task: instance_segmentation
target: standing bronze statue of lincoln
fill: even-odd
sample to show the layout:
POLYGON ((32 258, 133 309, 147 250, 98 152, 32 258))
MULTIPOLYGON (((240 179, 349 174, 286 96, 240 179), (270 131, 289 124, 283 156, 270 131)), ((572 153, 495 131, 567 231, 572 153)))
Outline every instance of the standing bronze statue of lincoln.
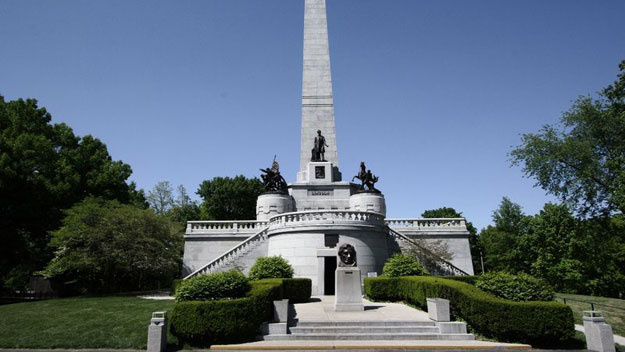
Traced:
POLYGON ((326 142, 326 141, 325 137, 321 134, 321 130, 317 130, 317 135, 314 140, 314 147, 312 150, 312 154, 311 161, 326 161, 324 155, 325 151, 325 147, 329 147, 326 142))

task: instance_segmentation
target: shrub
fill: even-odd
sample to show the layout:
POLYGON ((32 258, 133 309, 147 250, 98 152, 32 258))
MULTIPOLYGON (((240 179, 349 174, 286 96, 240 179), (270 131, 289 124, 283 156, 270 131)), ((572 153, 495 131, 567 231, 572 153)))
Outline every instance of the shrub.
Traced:
POLYGON ((310 279, 302 278, 295 278, 291 279, 283 279, 282 281, 284 293, 284 298, 288 298, 290 301, 290 303, 296 303, 307 302, 311 296, 312 282, 310 279))
POLYGON ((421 307, 426 307, 426 297, 438 297, 450 300, 451 314, 456 317, 461 317, 478 333, 490 338, 494 338, 500 341, 519 342, 542 345, 556 344, 569 338, 574 334, 574 322, 572 310, 566 305, 556 302, 517 302, 496 297, 477 288, 467 283, 433 277, 410 277, 392 278, 381 277, 377 278, 365 278, 365 291, 368 297, 378 300, 398 301, 403 300, 421 307))
POLYGON ((383 275, 391 277, 409 276, 422 275, 429 275, 429 272, 425 269, 422 266, 417 259, 412 256, 407 255, 398 253, 389 258, 385 264, 383 268, 383 275))
POLYGON ((517 275, 501 272, 494 272, 482 275, 476 279, 475 287, 499 297, 516 301, 551 301, 554 297, 554 290, 541 280, 527 274, 521 273, 517 275))
POLYGON ((248 280, 240 271, 233 270, 226 272, 220 272, 204 275, 200 275, 184 281, 178 288, 176 292, 176 301, 180 302, 185 301, 200 300, 209 300, 230 299, 243 297, 250 288, 248 280))
POLYGON ((478 278, 478 276, 474 276, 467 275, 463 276, 446 276, 445 279, 446 279, 463 282, 473 285, 474 285, 478 278))
POLYGON ((292 278, 293 274, 293 269, 286 259, 285 259, 280 256, 274 256, 270 257, 264 257, 258 258, 250 270, 249 275, 250 279, 257 280, 268 278, 292 278))
POLYGON ((245 297, 228 300, 196 301, 185 301, 176 303, 171 316, 171 332, 178 338, 180 342, 202 347, 218 343, 232 343, 249 341, 253 340, 262 322, 269 320, 273 317, 273 310, 272 301, 282 299, 282 286, 280 280, 264 280, 250 283, 251 288, 245 297))

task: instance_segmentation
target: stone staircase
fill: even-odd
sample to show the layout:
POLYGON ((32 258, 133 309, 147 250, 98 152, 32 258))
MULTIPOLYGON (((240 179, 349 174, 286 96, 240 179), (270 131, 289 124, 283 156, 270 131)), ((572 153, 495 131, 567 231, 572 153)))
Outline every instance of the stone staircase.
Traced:
POLYGON ((217 268, 213 271, 227 271, 233 269, 238 269, 242 271, 247 276, 251 267, 259 257, 263 257, 267 256, 268 248, 268 242, 266 238, 261 241, 257 242, 252 246, 246 249, 245 251, 238 253, 237 257, 230 262, 217 268))
POLYGON ((462 340, 474 340, 474 335, 465 332, 445 333, 441 333, 439 328, 435 322, 427 321, 363 321, 356 320, 352 321, 329 322, 327 321, 303 321, 297 322, 295 326, 289 328, 290 334, 275 334, 263 336, 263 339, 269 341, 292 340, 313 340, 322 341, 345 340, 462 340))

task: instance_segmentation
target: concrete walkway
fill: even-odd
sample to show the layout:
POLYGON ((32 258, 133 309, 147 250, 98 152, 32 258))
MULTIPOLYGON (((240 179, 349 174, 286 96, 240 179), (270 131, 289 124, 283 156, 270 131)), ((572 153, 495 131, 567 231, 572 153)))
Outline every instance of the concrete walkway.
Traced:
POLYGON ((400 303, 381 303, 364 300, 365 311, 357 312, 334 312, 334 296, 318 296, 311 298, 311 302, 294 304, 295 315, 294 319, 299 322, 309 321, 313 321, 317 322, 322 321, 330 322, 351 321, 400 321, 431 322, 427 313, 410 307, 400 303))
MULTIPOLYGON (((470 340, 453 341, 449 340, 344 340, 322 341, 286 340, 284 341, 260 341, 242 344, 226 345, 213 345, 211 350, 315 350, 382 350, 386 351, 393 350, 403 351, 408 350, 460 350, 464 349, 477 350, 506 350, 510 349, 519 350, 530 350, 531 346, 524 344, 515 344, 470 340)), ((400 303, 383 303, 364 300, 365 311, 359 312, 333 312, 334 296, 312 297, 310 302, 293 305, 294 311, 292 316, 295 322, 327 322, 328 326, 345 321, 376 322, 382 321, 387 322, 399 321, 404 322, 431 322, 427 313, 400 303)))

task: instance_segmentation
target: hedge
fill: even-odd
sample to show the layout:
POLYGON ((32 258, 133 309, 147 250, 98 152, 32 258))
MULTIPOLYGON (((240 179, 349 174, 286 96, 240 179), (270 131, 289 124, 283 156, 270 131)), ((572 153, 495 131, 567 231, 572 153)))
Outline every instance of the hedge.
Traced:
POLYGON ((288 298, 292 303, 298 303, 307 302, 311 296, 312 285, 312 281, 310 279, 302 278, 294 278, 292 279, 282 279, 284 294, 284 298, 288 298))
POLYGON ((475 285, 476 282, 479 277, 480 276, 471 276, 468 275, 464 276, 449 276, 444 278, 446 279, 463 282, 467 283, 471 285, 475 285))
POLYGON ((273 317, 273 301, 288 298, 294 301, 307 300, 310 296, 311 279, 266 279, 250 282, 251 289, 244 298, 228 300, 198 301, 186 301, 176 303, 171 316, 171 332, 178 338, 181 343, 187 343, 194 346, 203 347, 218 343, 222 344, 252 341, 263 321, 270 321, 273 317))
POLYGON ((572 337, 574 333, 574 320, 572 310, 567 306, 557 302, 516 302, 499 298, 482 291, 467 283, 434 277, 413 277, 389 278, 384 277, 372 278, 365 278, 365 291, 368 297, 377 300, 405 301, 421 307, 426 307, 426 298, 440 297, 450 300, 451 314, 456 317, 461 317, 478 333, 487 337, 507 342, 518 342, 546 346, 566 340, 572 337))

